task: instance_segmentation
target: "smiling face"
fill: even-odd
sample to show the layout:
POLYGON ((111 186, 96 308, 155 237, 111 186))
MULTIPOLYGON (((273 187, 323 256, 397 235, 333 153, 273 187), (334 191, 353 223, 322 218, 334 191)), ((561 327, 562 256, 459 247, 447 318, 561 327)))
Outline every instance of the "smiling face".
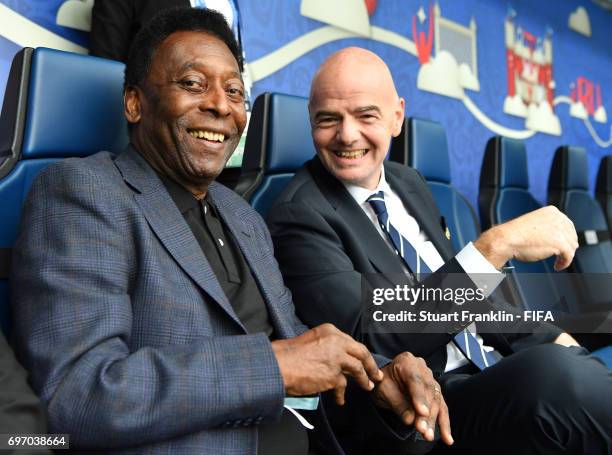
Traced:
POLYGON ((133 126, 131 140, 134 145, 156 171, 185 187, 198 197, 204 197, 208 186, 219 174, 238 144, 246 123, 246 113, 244 103, 244 89, 238 64, 226 44, 215 36, 202 32, 183 31, 173 33, 162 42, 154 53, 149 72, 142 85, 126 88, 124 100, 126 117, 133 126))
POLYGON ((323 164, 330 173, 343 182, 357 185, 370 189, 375 189, 379 181, 383 161, 388 151, 392 135, 396 136, 400 133, 404 114, 404 100, 398 97, 389 71, 383 61, 373 53, 359 48, 348 48, 333 54, 319 69, 313 80, 310 97, 309 108, 314 145, 323 164))

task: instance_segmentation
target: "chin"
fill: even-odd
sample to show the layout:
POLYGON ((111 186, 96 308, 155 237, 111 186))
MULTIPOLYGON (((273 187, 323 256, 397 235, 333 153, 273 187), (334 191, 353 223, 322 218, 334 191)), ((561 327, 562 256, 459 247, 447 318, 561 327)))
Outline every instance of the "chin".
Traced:
POLYGON ((213 161, 207 161, 199 166, 198 163, 192 163, 192 175, 196 178, 201 179, 206 179, 210 180, 216 178, 222 171, 228 159, 224 159, 220 161, 215 160, 213 161))
POLYGON ((334 174, 341 180, 351 183, 357 184, 367 179, 367 176, 362 173, 358 173, 353 170, 340 170, 334 174))
POLYGON ((202 183, 209 183, 213 180, 216 179, 223 169, 223 167, 218 168, 207 168, 196 171, 198 172, 194 176, 195 179, 202 183))

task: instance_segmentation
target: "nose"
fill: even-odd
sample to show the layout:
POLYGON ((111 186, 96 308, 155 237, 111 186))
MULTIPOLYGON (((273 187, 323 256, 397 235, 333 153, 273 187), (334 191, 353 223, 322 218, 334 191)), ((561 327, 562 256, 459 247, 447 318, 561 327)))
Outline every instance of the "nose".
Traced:
POLYGON ((347 146, 352 144, 358 140, 360 134, 359 127, 355 121, 349 117, 345 117, 338 125, 336 132, 336 140, 341 144, 347 146))
POLYGON ((230 107, 224 87, 220 84, 211 84, 202 97, 200 105, 200 110, 210 112, 219 117, 224 117, 229 115, 231 111, 230 107))

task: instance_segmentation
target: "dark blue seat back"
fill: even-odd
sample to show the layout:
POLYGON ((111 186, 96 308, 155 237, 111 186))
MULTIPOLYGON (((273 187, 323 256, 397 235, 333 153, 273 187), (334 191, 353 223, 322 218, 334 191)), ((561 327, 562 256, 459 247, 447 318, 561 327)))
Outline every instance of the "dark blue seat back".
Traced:
POLYGON ((420 172, 427 182, 450 231, 454 250, 458 252, 468 243, 476 239, 480 233, 480 228, 475 212, 469 203, 451 184, 451 169, 446 135, 442 126, 437 122, 416 118, 407 118, 404 123, 402 131, 398 137, 393 140, 389 157, 390 160, 406 164, 420 172))
MULTIPOLYGON (((555 205, 571 219, 579 233, 587 231, 604 231, 608 230, 607 220, 601 207, 589 192, 588 185, 588 166, 586 150, 582 147, 562 146, 556 151, 549 180, 548 191, 548 198, 550 203, 555 205)), ((612 244, 609 240, 590 245, 581 245, 572 264, 579 273, 612 273, 612 244)))
POLYGON ((42 48, 35 49, 25 48, 16 55, 12 64, 0 118, 0 228, 0 323, 4 331, 8 333, 10 322, 7 279, 10 267, 9 257, 18 232, 22 205, 31 184, 40 171, 50 164, 65 157, 84 156, 103 150, 119 151, 128 143, 126 123, 123 114, 123 64, 93 57, 42 48))
POLYGON ((253 107, 246 141, 241 175, 235 189, 264 217, 274 201, 298 169, 316 154, 312 141, 308 109, 308 102, 306 98, 282 94, 266 93, 257 97, 253 107))
POLYGON ((606 217, 608 228, 612 233, 612 155, 609 155, 602 158, 598 172, 596 184, 596 197, 599 202, 606 217))
MULTIPOLYGON (((529 191, 529 184, 526 149, 523 141, 497 136, 490 139, 487 144, 480 177, 479 202, 480 216, 484 227, 488 228, 494 225, 504 223, 524 214, 542 207, 529 191)), ((514 274, 509 284, 509 290, 513 298, 521 299, 527 308, 543 310, 552 308, 568 311, 575 306, 574 294, 567 280, 553 274, 554 258, 529 263, 512 260, 509 264, 514 267, 514 274), (565 294, 565 300, 560 298, 565 294)))
POLYGON ((594 306, 604 305, 607 309, 612 303, 612 285, 607 274, 612 273, 612 244, 609 239, 602 238, 601 234, 609 232, 606 219, 602 208, 590 193, 588 187, 588 164, 586 151, 583 147, 563 146, 556 149, 548 184, 548 200, 562 211, 572 220, 580 238, 584 239, 587 233, 599 233, 598 238, 603 240, 590 244, 582 242, 575 255, 572 265, 572 270, 581 273, 582 292, 584 301, 594 306))

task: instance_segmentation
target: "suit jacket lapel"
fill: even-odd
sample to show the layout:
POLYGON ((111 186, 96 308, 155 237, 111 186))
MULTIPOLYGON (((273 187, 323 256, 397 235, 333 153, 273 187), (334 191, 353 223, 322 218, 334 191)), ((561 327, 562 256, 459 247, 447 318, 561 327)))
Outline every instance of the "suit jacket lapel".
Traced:
MULTIPOLYGON (((269 277, 266 275, 267 271, 263 270, 254 250, 255 233, 252 225, 245 223, 238 214, 236 209, 228 198, 224 197, 219 184, 213 183, 208 187, 215 207, 236 241, 257 283, 265 302, 275 330, 281 338, 286 338, 295 336, 294 330, 292 325, 285 315, 279 311, 275 296, 272 295, 269 284, 269 277)), ((258 249, 261 246, 257 244, 258 249)))
POLYGON ((422 231, 424 231, 430 241, 434 244, 444 261, 446 261, 453 257, 452 246, 442 231, 441 220, 430 215, 429 211, 423 209, 427 204, 417 190, 414 183, 408 179, 402 179, 386 167, 386 178, 389 184, 398 195, 404 204, 410 215, 416 219, 422 231))
POLYGON ((228 300, 191 230, 155 172, 141 155, 133 147, 128 146, 127 150, 118 156, 115 162, 128 185, 137 191, 134 196, 150 226, 169 253, 184 271, 216 302, 244 329, 228 300))
POLYGON ((368 239, 362 242, 362 247, 375 269, 371 272, 398 274, 398 270, 402 270, 402 261, 397 255, 393 254, 391 250, 362 209, 353 198, 343 185, 326 170, 317 156, 307 164, 315 182, 323 194, 338 214, 351 229, 357 239, 368 239))

